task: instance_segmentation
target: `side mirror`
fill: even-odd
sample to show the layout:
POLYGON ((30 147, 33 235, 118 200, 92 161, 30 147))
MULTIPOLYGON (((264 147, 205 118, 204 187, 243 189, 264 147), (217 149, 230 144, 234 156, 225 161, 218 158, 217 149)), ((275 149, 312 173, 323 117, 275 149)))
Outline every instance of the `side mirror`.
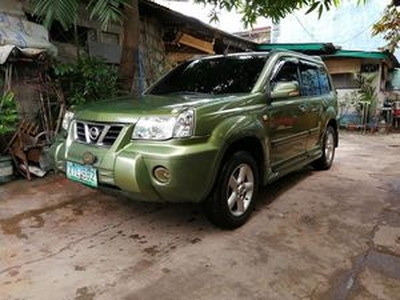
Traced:
POLYGON ((299 87, 299 83, 296 81, 285 82, 283 81, 279 81, 274 84, 271 93, 271 99, 289 98, 298 96, 300 93, 299 87))

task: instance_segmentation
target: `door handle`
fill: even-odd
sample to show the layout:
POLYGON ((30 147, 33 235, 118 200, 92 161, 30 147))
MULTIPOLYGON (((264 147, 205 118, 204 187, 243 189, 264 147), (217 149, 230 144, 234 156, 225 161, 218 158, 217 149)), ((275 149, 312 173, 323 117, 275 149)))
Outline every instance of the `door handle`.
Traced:
POLYGON ((306 112, 308 110, 308 106, 305 104, 300 104, 299 106, 299 110, 302 112, 306 112))

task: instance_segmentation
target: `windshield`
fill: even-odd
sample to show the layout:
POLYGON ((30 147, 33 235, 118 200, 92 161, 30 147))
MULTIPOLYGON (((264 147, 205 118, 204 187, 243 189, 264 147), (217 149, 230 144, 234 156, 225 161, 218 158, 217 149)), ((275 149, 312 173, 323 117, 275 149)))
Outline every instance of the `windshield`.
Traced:
POLYGON ((268 56, 264 55, 242 55, 240 56, 231 56, 208 58, 185 62, 174 69, 165 77, 151 88, 149 92, 151 94, 160 95, 174 93, 194 93, 217 94, 244 93, 250 92, 254 86, 264 66, 268 56))

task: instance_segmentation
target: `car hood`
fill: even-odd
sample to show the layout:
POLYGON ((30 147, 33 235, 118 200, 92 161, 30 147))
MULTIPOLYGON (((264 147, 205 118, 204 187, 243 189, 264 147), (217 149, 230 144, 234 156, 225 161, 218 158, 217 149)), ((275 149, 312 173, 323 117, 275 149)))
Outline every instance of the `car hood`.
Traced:
POLYGON ((133 97, 123 97, 105 101, 101 101, 81 106, 75 109, 77 119, 89 121, 123 123, 135 123, 141 116, 156 115, 177 115, 180 111, 186 107, 196 108, 200 106, 204 107, 213 106, 224 106, 228 103, 236 102, 237 98, 241 98, 244 96, 232 95, 211 95, 187 93, 185 94, 181 93, 167 96, 145 95, 137 98, 133 97))

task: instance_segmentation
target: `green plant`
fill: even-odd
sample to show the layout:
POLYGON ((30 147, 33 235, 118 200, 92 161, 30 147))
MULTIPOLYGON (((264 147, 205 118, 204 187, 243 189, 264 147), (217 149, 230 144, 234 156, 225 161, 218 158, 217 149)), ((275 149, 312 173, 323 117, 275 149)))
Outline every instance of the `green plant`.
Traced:
POLYGON ((357 80, 360 84, 360 88, 358 92, 360 99, 359 104, 361 104, 361 111, 364 107, 364 105, 369 105, 366 112, 365 121, 367 122, 371 121, 371 118, 376 115, 376 110, 378 98, 376 91, 376 86, 373 84, 376 78, 376 74, 372 75, 368 76, 369 75, 357 74, 357 80))
POLYGON ((102 99, 115 96, 118 90, 118 76, 117 69, 113 66, 108 65, 102 60, 98 58, 92 58, 87 56, 83 56, 73 63, 65 63, 54 66, 54 72, 65 94, 65 97, 68 105, 73 105, 96 101, 102 99))
POLYGON ((15 100, 15 94, 11 92, 6 92, 1 96, 0 97, 0 135, 6 134, 11 132, 15 130, 15 127, 18 121, 18 115, 17 108, 15 100))

